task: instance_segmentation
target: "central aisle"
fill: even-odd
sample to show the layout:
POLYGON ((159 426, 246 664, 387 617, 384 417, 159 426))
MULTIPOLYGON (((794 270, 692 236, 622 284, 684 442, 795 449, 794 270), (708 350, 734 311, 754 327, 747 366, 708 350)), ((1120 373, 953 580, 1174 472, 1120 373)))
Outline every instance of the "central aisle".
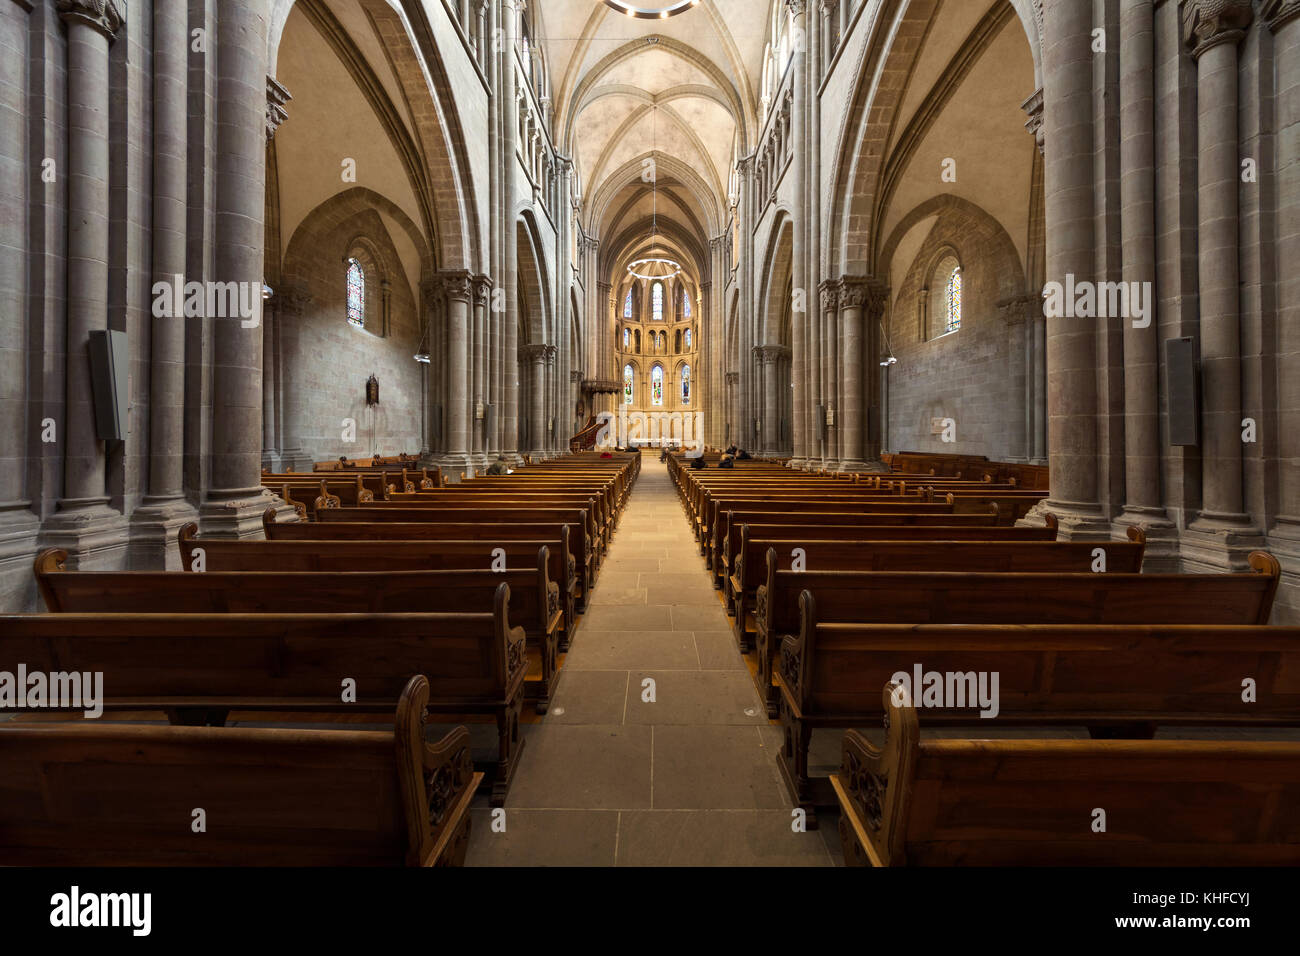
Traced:
POLYGON ((792 810, 775 764, 782 733, 764 717, 753 681, 731 633, 719 593, 714 590, 664 465, 648 453, 562 671, 549 713, 522 728, 527 741, 504 812, 505 832, 494 832, 492 813, 485 805, 475 810, 468 865, 835 865, 822 831, 793 833, 792 810))

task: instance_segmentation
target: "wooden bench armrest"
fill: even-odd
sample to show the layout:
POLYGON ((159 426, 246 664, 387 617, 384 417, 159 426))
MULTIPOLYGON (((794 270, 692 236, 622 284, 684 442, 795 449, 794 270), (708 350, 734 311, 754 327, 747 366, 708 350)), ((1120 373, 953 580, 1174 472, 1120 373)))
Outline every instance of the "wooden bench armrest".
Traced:
POLYGON ((915 709, 900 685, 890 683, 885 686, 882 695, 885 712, 886 741, 879 751, 861 734, 853 730, 847 731, 843 740, 841 768, 837 776, 838 788, 846 799, 849 821, 871 862, 880 866, 896 866, 903 863, 908 808, 907 799, 917 759, 919 728, 915 709))

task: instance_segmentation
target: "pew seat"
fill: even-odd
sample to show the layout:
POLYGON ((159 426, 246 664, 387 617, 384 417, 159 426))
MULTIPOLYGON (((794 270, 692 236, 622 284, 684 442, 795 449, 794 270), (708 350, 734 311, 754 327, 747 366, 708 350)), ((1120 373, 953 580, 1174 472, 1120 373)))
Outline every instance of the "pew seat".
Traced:
POLYGON ((1243 866, 1300 865, 1300 743, 1145 740, 1040 740, 920 739, 917 709, 894 703, 894 685, 886 685, 882 696, 889 719, 884 745, 879 750, 855 730, 844 736, 840 771, 830 779, 841 810, 840 832, 846 864, 853 866, 1025 866, 1243 866))
POLYGON ((458 866, 464 862, 470 831, 470 802, 482 775, 473 770, 467 730, 458 728, 436 743, 425 742, 424 725, 428 682, 414 675, 400 692, 392 731, 306 730, 131 725, 90 722, 0 725, 0 774, 6 799, 0 800, 0 858, 9 866, 458 866), (195 832, 196 810, 202 810, 205 830, 195 832))

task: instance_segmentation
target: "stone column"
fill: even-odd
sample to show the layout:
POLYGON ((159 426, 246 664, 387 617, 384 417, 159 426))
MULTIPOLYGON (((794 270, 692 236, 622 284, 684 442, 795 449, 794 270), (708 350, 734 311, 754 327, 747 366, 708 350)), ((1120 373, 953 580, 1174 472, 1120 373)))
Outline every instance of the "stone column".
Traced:
POLYGON ((792 372, 791 434, 793 454, 790 467, 801 468, 807 466, 808 345, 809 309, 808 236, 809 232, 808 181, 811 173, 807 137, 809 107, 806 0, 784 0, 792 18, 792 35, 803 42, 794 42, 791 62, 793 97, 791 125, 795 206, 793 221, 792 256, 792 285, 795 297, 791 314, 792 372))
POLYGON ((252 318, 211 316, 213 417, 209 491, 202 511, 205 533, 225 537, 242 537, 260 533, 262 511, 272 503, 260 483, 262 392, 261 290, 263 283, 266 124, 267 97, 266 70, 267 14, 265 0, 232 0, 219 8, 217 38, 216 133, 218 162, 216 166, 214 272, 217 283, 236 283, 241 290, 255 290, 252 318))
POLYGON ((125 543, 125 519, 110 507, 106 487, 106 452, 97 430, 88 350, 91 333, 108 329, 108 273, 110 253, 109 47, 124 23, 114 0, 57 0, 56 9, 67 25, 68 154, 66 172, 68 203, 67 263, 67 366, 66 419, 58 437, 64 452, 64 487, 57 514, 46 523, 47 543, 67 549, 72 568, 104 566, 118 562, 117 548, 125 543))
POLYGON ((496 94, 500 99, 500 108, 504 113, 502 125, 503 136, 501 161, 503 165, 502 229, 504 245, 504 269, 500 278, 504 297, 504 313, 501 319, 502 403, 501 414, 502 453, 512 462, 519 463, 518 446, 518 419, 519 409, 518 332, 519 312, 518 289, 518 234, 513 212, 518 172, 519 102, 520 91, 517 85, 515 53, 518 36, 518 3, 514 0, 504 0, 500 87, 496 94))
POLYGON ((36 550, 37 522, 27 493, 28 423, 28 394, 29 304, 28 300, 29 232, 28 192, 33 160, 28 133, 29 112, 28 37, 32 4, 27 0, 0 4, 0 59, 9 66, 0 75, 0 569, 0 607, 10 610, 28 609, 35 598, 30 562, 36 550))
POLYGON ((1123 319, 1125 476, 1125 507, 1115 523, 1117 533, 1133 525, 1145 527, 1150 538, 1156 529, 1174 530, 1162 506, 1160 471, 1162 449, 1159 430, 1159 322, 1155 312, 1156 227, 1155 209, 1154 94, 1154 0, 1124 0, 1120 13, 1120 179, 1122 278, 1127 288, 1142 288, 1142 297, 1150 311, 1148 324, 1141 328, 1131 315, 1123 319))
POLYGON ((839 303, 842 323, 841 354, 842 359, 841 370, 844 404, 842 414, 840 471, 857 471, 865 469, 864 451, 865 415, 863 370, 864 354, 864 321, 873 321, 869 315, 864 318, 864 311, 869 307, 870 285, 865 279, 845 278, 839 288, 839 303))
POLYGON ((489 339, 489 309, 492 286, 490 278, 486 276, 477 276, 474 281, 474 345, 473 356, 474 382, 470 415, 472 459, 476 468, 488 466, 488 437, 485 432, 484 421, 478 417, 478 409, 485 406, 490 399, 489 388, 489 357, 492 345, 489 339))
MULTIPOLYGON (((1045 144, 1046 271, 1049 282, 1090 281, 1096 268, 1094 176, 1093 13, 1090 3, 1055 3, 1045 7, 1043 59, 1044 86, 1043 129, 1045 144)), ((1040 508, 1059 516, 1064 538, 1109 538, 1109 526, 1102 513, 1098 495, 1097 381, 1098 327, 1093 320, 1055 316, 1047 321, 1047 353, 1051 498, 1040 508)))
POLYGON ((446 450, 440 462, 446 473, 469 467, 469 434, 468 426, 470 374, 469 367, 469 321, 470 305, 473 294, 473 277, 469 272, 454 271, 441 274, 443 300, 446 304, 446 334, 447 378, 445 387, 446 405, 446 450))
MULTIPOLYGON (((133 568, 175 570, 182 567, 175 533, 196 514, 184 495, 183 467, 185 347, 185 317, 167 312, 152 319, 150 349, 148 494, 133 514, 133 568)), ((153 176, 152 231, 153 277, 155 283, 183 283, 186 263, 188 165, 187 160, 187 71, 190 39, 185 5, 158 3, 153 7, 153 176)), ((269 440, 262 442, 267 451, 274 446, 273 416, 265 416, 269 440)), ((271 327, 267 322, 264 332, 269 336, 271 327)))
MULTIPOLYGON (((1185 35, 1197 64, 1198 235, 1201 367, 1203 403, 1202 440, 1202 511, 1189 528, 1221 536, 1250 530, 1250 519, 1244 514, 1241 425, 1242 414, 1239 285, 1239 229, 1238 46, 1254 16, 1250 0, 1184 0, 1183 12, 1185 35)), ((1223 545, 1231 551, 1234 542, 1224 537, 1223 545)))
POLYGON ((546 421, 545 386, 547 365, 554 355, 556 347, 542 344, 527 345, 519 350, 520 360, 528 363, 530 370, 530 423, 528 439, 530 457, 536 462, 545 456, 546 421))
POLYGON ((1276 260, 1278 267, 1278 318, 1277 379, 1279 391, 1278 506, 1280 513, 1274 533, 1300 541, 1300 272, 1295 265, 1300 262, 1300 0, 1268 0, 1261 14, 1274 33, 1273 61, 1276 69, 1277 189, 1278 218, 1276 260))
MULTIPOLYGON (((819 296, 821 333, 819 337, 819 352, 817 358, 821 371, 820 405, 827 411, 833 410, 838 414, 835 399, 836 377, 834 373, 835 345, 838 340, 832 334, 839 303, 839 284, 830 279, 820 283, 819 296)), ((811 440, 818 451, 818 468, 832 467, 832 437, 836 427, 824 425, 825 417, 815 422, 811 440)))
POLYGON ((752 423, 760 414, 754 398, 758 393, 752 350, 754 329, 752 213, 754 202, 754 185, 755 159, 752 153, 738 160, 740 199, 737 206, 736 240, 739 244, 739 265, 738 356, 740 381, 738 395, 737 430, 732 439, 742 448, 752 448, 758 439, 752 423))

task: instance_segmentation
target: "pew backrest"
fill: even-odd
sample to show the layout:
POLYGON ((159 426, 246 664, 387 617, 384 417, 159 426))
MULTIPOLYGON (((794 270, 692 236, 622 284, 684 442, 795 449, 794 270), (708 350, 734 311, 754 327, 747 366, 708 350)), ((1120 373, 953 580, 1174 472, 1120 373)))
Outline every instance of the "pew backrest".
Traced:
POLYGON ((468 732, 461 726, 433 745, 423 739, 428 684, 416 675, 402 689, 392 731, 311 730, 113 725, 92 722, 0 725, 0 779, 6 780, 6 799, 0 802, 0 860, 19 866, 187 865, 230 866, 438 865, 462 863, 468 832, 468 804, 482 775, 474 773, 468 732), (209 826, 197 836, 192 829, 194 807, 201 802, 209 826))

